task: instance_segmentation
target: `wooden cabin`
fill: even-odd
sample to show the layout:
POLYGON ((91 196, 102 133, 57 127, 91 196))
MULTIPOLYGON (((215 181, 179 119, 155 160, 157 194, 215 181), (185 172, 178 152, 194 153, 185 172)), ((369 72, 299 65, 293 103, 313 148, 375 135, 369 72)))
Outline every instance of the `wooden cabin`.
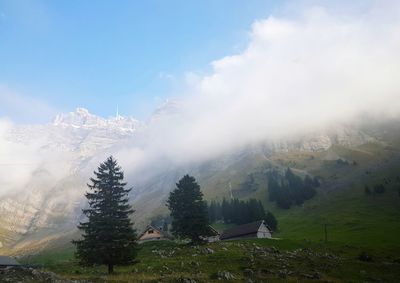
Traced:
POLYGON ((200 236, 201 239, 209 243, 215 242, 220 240, 220 233, 210 225, 209 226, 209 227, 211 231, 211 235, 207 236, 208 237, 202 236, 200 236))
POLYGON ((0 269, 2 268, 13 267, 17 267, 21 265, 14 259, 14 258, 6 256, 0 256, 0 269))
POLYGON ((160 229, 154 227, 150 225, 140 234, 139 238, 139 242, 151 241, 160 240, 169 240, 170 238, 168 234, 160 229))
POLYGON ((220 239, 223 240, 246 239, 247 238, 272 238, 271 231, 265 223, 265 221, 261 220, 259 221, 258 221, 241 225, 226 230, 221 234, 220 239))

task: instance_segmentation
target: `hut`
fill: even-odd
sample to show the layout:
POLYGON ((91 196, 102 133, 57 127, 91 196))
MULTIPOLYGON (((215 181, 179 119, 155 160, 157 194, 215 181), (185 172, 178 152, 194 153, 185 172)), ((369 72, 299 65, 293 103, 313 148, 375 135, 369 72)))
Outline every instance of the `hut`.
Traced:
POLYGON ((257 238, 272 238, 271 231, 265 223, 266 222, 262 220, 254 222, 245 224, 234 227, 230 229, 225 230, 220 237, 221 240, 232 240, 236 239, 257 238))
POLYGON ((140 234, 139 238, 138 238, 140 243, 148 241, 163 240, 168 240, 171 238, 166 232, 162 231, 162 229, 155 228, 154 226, 150 225, 148 225, 146 229, 140 234))
POLYGON ((203 240, 210 243, 215 242, 220 240, 220 233, 210 225, 209 226, 209 227, 211 231, 210 235, 206 237, 201 237, 203 240))

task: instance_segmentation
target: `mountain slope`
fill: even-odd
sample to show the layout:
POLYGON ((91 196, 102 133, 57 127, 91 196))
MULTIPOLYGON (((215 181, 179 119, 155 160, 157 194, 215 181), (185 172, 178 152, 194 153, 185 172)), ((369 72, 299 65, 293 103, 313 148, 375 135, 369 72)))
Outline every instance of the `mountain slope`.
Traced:
MULTIPOLYGON (((279 235, 283 237, 321 239, 321 227, 327 222, 330 234, 341 241, 352 238, 354 242, 364 228, 368 230, 375 225, 381 231, 388 230, 381 220, 387 218, 393 231, 397 232, 398 224, 390 220, 398 217, 395 180, 398 174, 400 145, 398 120, 366 125, 334 125, 325 129, 308 133, 296 138, 269 141, 224 152, 216 156, 198 161, 177 162, 161 156, 154 162, 142 164, 128 160, 144 153, 142 147, 152 135, 152 124, 164 119, 164 115, 178 115, 179 106, 174 103, 156 112, 155 117, 146 124, 130 118, 117 117, 108 119, 101 118, 91 114, 85 109, 78 109, 74 112, 59 115, 52 124, 44 125, 11 127, 4 136, 10 144, 21 146, 34 157, 18 156, 24 162, 28 161, 26 182, 12 186, 4 192, 0 191, 0 251, 11 253, 24 253, 53 245, 54 241, 65 242, 61 238, 67 235, 70 239, 76 231, 75 227, 82 215, 81 210, 85 205, 84 193, 87 189, 86 183, 95 168, 108 154, 115 154, 130 166, 124 167, 127 182, 134 188, 130 196, 136 212, 134 218, 137 228, 145 227, 153 216, 166 214, 165 199, 180 177, 188 173, 195 176, 208 200, 234 197, 243 198, 255 197, 263 201, 266 207, 277 215, 280 225, 279 235), (267 174, 271 169, 283 171, 288 167, 292 167, 296 174, 322 177, 322 185, 316 198, 305 203, 304 207, 295 207, 289 210, 281 210, 268 200, 267 174), (363 188, 367 183, 372 187, 375 183, 382 182, 384 178, 392 180, 385 194, 372 199, 364 197, 363 188), (256 188, 249 189, 244 185, 249 176, 255 179, 256 188), (346 220, 347 215, 355 221, 346 220), (380 205, 385 209, 377 209, 380 205)), ((390 233, 381 236, 393 244, 390 233)), ((377 236, 371 233, 370 240, 377 236)))

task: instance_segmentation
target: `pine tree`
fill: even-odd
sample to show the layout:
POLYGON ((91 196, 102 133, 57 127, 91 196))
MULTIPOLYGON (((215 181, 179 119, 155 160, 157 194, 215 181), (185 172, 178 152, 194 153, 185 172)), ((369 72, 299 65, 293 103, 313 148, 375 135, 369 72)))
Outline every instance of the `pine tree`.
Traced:
POLYGON ((371 193, 371 191, 368 185, 365 185, 364 190, 364 191, 366 195, 370 195, 371 193))
POLYGON ((187 238, 191 239, 192 243, 203 243, 203 237, 211 236, 211 229, 210 229, 206 202, 203 199, 203 195, 194 177, 186 175, 176 184, 177 188, 171 192, 167 201, 167 206, 170 211, 172 219, 172 228, 171 230, 174 235, 181 238, 187 238))
POLYGON ((84 194, 88 200, 89 208, 82 211, 87 217, 87 222, 81 222, 78 227, 82 232, 82 239, 73 242, 77 247, 76 256, 83 265, 104 264, 108 266, 108 272, 112 274, 114 265, 132 263, 136 255, 137 249, 137 236, 132 223, 129 217, 134 211, 128 203, 128 194, 131 189, 125 189, 126 183, 123 182, 124 175, 116 160, 111 156, 103 163, 98 167, 98 172, 94 172, 96 178, 90 178, 91 184, 87 184, 91 191, 84 194))
POLYGON ((273 230, 274 231, 278 230, 277 229, 278 223, 275 217, 272 213, 268 211, 266 215, 265 220, 269 228, 273 230))
POLYGON ((210 205, 208 207, 208 214, 210 223, 214 223, 217 219, 217 213, 216 209, 217 211, 216 203, 215 201, 211 201, 210 205))

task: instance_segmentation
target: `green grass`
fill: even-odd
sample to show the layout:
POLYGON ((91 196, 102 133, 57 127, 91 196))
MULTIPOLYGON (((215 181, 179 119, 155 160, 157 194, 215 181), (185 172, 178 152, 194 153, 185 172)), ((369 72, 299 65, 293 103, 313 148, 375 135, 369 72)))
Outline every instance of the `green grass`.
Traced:
POLYGON ((234 282, 243 282, 246 278, 244 269, 250 269, 254 272, 252 279, 256 282, 262 281, 275 282, 310 282, 321 281, 340 282, 344 280, 351 282, 358 282, 374 280, 382 280, 386 282, 396 282, 400 275, 400 264, 396 260, 373 255, 374 262, 362 262, 355 257, 353 248, 332 243, 327 244, 309 241, 281 240, 256 239, 252 240, 231 241, 214 243, 198 247, 166 241, 154 242, 148 242, 142 245, 138 255, 138 263, 133 265, 116 267, 114 275, 107 275, 105 266, 85 268, 78 265, 73 257, 73 250, 68 250, 61 253, 55 251, 46 253, 30 259, 30 261, 41 262, 46 270, 55 272, 64 278, 79 280, 85 279, 96 282, 176 282, 181 278, 191 278, 199 282, 218 282, 216 275, 219 271, 227 271, 236 276, 234 282), (207 247, 213 249, 214 253, 208 254, 203 251, 207 247), (307 277, 317 275, 316 279, 311 280, 307 277))
MULTIPOLYGON (((41 264, 47 269, 55 272, 66 278, 87 279, 97 282, 175 282, 182 277, 190 277, 199 282, 217 282, 214 275, 219 271, 228 271, 235 275, 237 282, 244 282, 244 269, 251 268, 255 273, 253 282, 302 282, 315 281, 306 277, 318 271, 320 281, 335 282, 368 282, 380 280, 387 282, 399 282, 400 274, 400 198, 398 192, 400 183, 395 180, 400 174, 400 159, 397 153, 387 151, 383 146, 375 144, 367 144, 355 149, 350 149, 338 146, 332 147, 329 152, 313 153, 293 152, 277 154, 268 158, 248 158, 234 164, 220 172, 211 173, 200 183, 207 199, 221 199, 229 196, 229 182, 233 190, 239 188, 248 175, 253 174, 260 188, 256 191, 249 193, 246 198, 254 197, 261 200, 266 208, 274 213, 279 223, 279 229, 274 236, 283 240, 254 240, 213 243, 207 246, 215 250, 215 254, 203 254, 200 249, 171 242, 152 242, 144 244, 138 255, 139 264, 116 268, 116 275, 108 276, 105 267, 82 268, 73 259, 73 248, 68 248, 48 250, 25 260, 31 263, 41 264), (286 210, 277 208, 275 204, 268 201, 265 170, 272 166, 293 167, 296 173, 303 175, 307 173, 325 178, 319 190, 317 196, 303 205, 286 210), (386 191, 383 195, 369 196, 364 194, 364 186, 382 183, 384 179, 391 179, 390 184, 386 185, 386 191), (335 160, 326 160, 327 153, 351 161, 356 161, 356 165, 338 166, 335 160), (363 262, 356 259, 361 252, 365 252, 373 257, 373 262, 363 262), (324 243, 324 227, 327 223, 328 243, 324 243), (269 249, 272 245, 280 251, 277 255, 269 249), (292 273, 288 275, 278 274, 284 269, 292 273), (308 249, 294 254, 290 252, 299 249, 308 249), (323 255, 332 255, 332 259, 323 255), (366 174, 367 170, 373 174, 366 174)), ((220 231, 231 226, 219 223, 213 226, 220 231)))

